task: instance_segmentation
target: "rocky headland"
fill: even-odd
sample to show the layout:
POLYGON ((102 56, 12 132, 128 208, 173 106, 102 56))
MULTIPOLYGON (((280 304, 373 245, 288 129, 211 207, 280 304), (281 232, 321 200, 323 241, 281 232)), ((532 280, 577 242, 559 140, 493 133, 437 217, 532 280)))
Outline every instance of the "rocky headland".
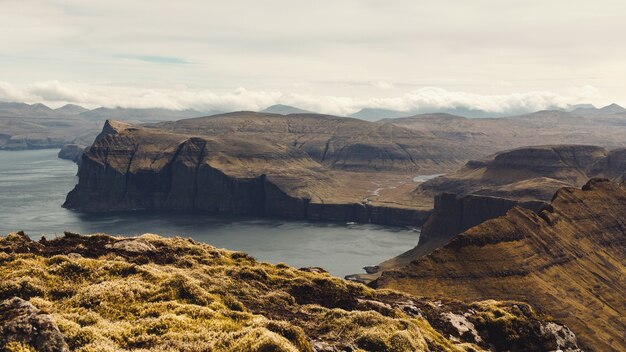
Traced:
POLYGON ((320 268, 295 269, 283 264, 275 265, 258 262, 244 253, 219 249, 184 238, 165 238, 154 235, 126 238, 101 235, 84 236, 68 233, 61 237, 35 242, 22 233, 14 233, 0 239, 0 349, 10 351, 310 351, 484 351, 498 350, 525 351, 578 351, 576 336, 559 322, 537 312, 526 303, 509 301, 483 301, 468 303, 443 298, 431 300, 388 290, 378 290, 330 276, 320 268))
POLYGON ((405 129, 357 120, 318 115, 284 115, 252 113, 229 114, 142 126, 109 120, 92 146, 84 153, 79 171, 79 183, 69 195, 64 207, 89 212, 124 210, 170 210, 322 220, 367 222, 396 225, 420 225, 430 211, 432 201, 416 202, 410 197, 412 175, 444 170, 467 157, 468 150, 421 136, 405 129))
POLYGON ((443 295, 466 301, 504 298, 532 302, 539 310, 567 323, 577 335, 586 349, 598 351, 623 351, 623 337, 626 333, 624 294, 626 290, 626 185, 603 179, 591 179, 582 188, 566 187, 558 190, 547 207, 538 212, 515 206, 503 216, 485 222, 461 233, 440 249, 419 256, 407 265, 384 271, 372 286, 390 288, 418 295, 432 297, 443 295))
POLYGON ((58 154, 58 158, 72 161, 78 164, 81 159, 83 154, 87 148, 87 147, 83 145, 73 144, 65 144, 61 149, 58 154))

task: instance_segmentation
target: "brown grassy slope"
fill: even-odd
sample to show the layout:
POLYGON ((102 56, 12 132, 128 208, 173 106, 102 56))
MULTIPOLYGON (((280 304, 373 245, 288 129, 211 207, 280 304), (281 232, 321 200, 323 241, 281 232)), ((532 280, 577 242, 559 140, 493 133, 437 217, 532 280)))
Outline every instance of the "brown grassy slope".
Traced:
POLYGON ((589 145, 544 145, 542 146, 531 146, 502 151, 478 161, 471 161, 455 172, 429 180, 421 184, 413 193, 416 198, 435 195, 444 192, 454 193, 458 195, 475 194, 495 196, 522 201, 538 200, 549 201, 556 190, 565 186, 574 186, 579 187, 585 184, 590 177, 604 177, 617 180, 626 169, 626 153, 620 149, 609 151, 601 147, 589 145))
POLYGON ((427 114, 410 117, 383 120, 389 123, 415 130, 428 136, 435 136, 463 142, 467 145, 479 150, 486 155, 502 150, 531 145, 552 144, 585 144, 598 145, 609 149, 626 147, 626 141, 623 137, 626 133, 626 115, 622 114, 599 116, 583 116, 562 111, 554 111, 546 110, 518 116, 495 118, 467 118, 445 114, 427 114))
MULTIPOLYGON (((71 234, 49 241, 34 242, 23 234, 16 233, 0 239, 0 300, 19 296, 53 317, 71 350, 84 351, 324 351, 347 350, 390 351, 480 351, 490 349, 520 351, 539 351, 575 348, 571 340, 565 342, 556 335, 571 336, 567 329, 539 319, 529 306, 521 303, 489 301, 467 304, 449 300, 433 301, 385 290, 376 290, 333 277, 319 269, 298 270, 287 266, 260 263, 243 253, 223 250, 182 238, 167 239, 154 235, 145 235, 138 238, 116 238, 104 235, 82 236, 71 234)), ((0 315, 0 331, 4 323, 0 315)))
POLYGON ((242 111, 232 113, 153 124, 152 128, 184 134, 191 134, 207 136, 231 136, 292 146, 307 153, 312 159, 332 169, 348 171, 381 172, 389 171, 428 174, 452 170, 468 159, 484 155, 459 142, 433 136, 395 125, 375 123, 352 118, 315 114, 297 114, 283 115, 242 111))
POLYGON ((551 208, 537 214, 525 209, 515 208, 502 217, 490 220, 459 235, 444 247, 400 269, 384 273, 374 286, 395 289, 423 296, 444 296, 463 300, 498 299, 505 298, 530 302, 541 310, 568 324, 586 346, 597 351, 623 351, 626 329, 626 185, 594 179, 581 189, 563 188, 555 194, 551 208))

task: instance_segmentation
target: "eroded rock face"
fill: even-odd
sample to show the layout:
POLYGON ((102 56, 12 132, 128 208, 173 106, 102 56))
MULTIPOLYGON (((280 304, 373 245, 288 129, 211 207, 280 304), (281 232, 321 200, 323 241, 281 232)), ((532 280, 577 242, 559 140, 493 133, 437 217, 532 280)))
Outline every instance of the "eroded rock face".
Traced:
POLYGON ((30 303, 18 297, 14 297, 0 302, 0 350, 6 348, 7 344, 16 342, 42 352, 62 352, 69 351, 68 345, 64 342, 64 337, 59 330, 53 318, 48 314, 43 313, 37 308, 30 303))
MULTIPOLYGON (((592 179, 581 189, 569 187, 558 190, 550 204, 538 213, 516 206, 503 216, 487 221, 456 236, 445 246, 399 269, 384 272, 373 286, 390 288, 425 296, 445 296, 468 301, 504 298, 530 302, 540 310, 567 324, 576 334, 586 349, 600 351, 622 351, 626 327, 623 314, 626 309, 624 294, 626 288, 626 185, 600 179, 592 179)), ((567 340, 568 332, 559 333, 562 339, 567 340)))

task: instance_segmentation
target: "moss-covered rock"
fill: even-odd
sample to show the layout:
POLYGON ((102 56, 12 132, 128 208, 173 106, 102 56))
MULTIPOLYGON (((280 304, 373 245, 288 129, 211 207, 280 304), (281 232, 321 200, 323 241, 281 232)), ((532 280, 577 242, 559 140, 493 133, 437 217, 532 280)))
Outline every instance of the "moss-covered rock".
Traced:
MULTIPOLYGON (((150 234, 130 239, 102 235, 82 236, 69 233, 57 239, 34 242, 22 233, 0 238, 0 294, 2 299, 19 297, 32 306, 45 310, 60 332, 67 347, 77 351, 277 351, 351 350, 384 351, 449 351, 486 350, 508 338, 523 346, 526 337, 533 337, 528 350, 540 350, 553 345, 554 338, 546 335, 546 323, 530 310, 526 313, 513 309, 513 303, 499 302, 472 306, 453 301, 435 302, 386 290, 378 290, 330 276, 322 270, 298 270, 283 264, 275 265, 258 262, 244 253, 223 250, 182 238, 165 238, 150 234), (476 326, 475 334, 460 334, 443 318, 447 313, 467 316, 476 326), (493 332, 512 335, 502 337, 493 332)), ((27 340, 6 341, 0 347, 14 352, 37 348, 27 340)))

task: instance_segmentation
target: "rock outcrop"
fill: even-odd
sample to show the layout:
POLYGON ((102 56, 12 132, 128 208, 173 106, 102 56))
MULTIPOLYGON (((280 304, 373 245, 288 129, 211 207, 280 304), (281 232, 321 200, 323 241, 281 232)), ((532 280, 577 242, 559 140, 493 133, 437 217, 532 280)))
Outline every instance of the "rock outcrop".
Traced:
POLYGON ((482 223, 487 220, 499 217, 504 215, 512 208, 518 206, 535 211, 539 211, 543 207, 549 203, 541 201, 529 201, 523 202, 504 198, 471 194, 463 196, 449 193, 442 193, 434 197, 434 208, 433 212, 422 227, 419 242, 420 245, 434 238, 437 238, 444 241, 442 245, 455 235, 482 223))
POLYGON ((58 158, 72 161, 78 164, 80 161, 84 152, 87 147, 82 145, 72 144, 65 144, 61 149, 58 154, 58 158))
POLYGON ((578 351, 575 335, 565 326, 539 314, 529 304, 505 301, 487 301, 468 303, 445 299, 429 300, 388 290, 380 291, 333 277, 320 268, 295 269, 283 264, 275 265, 258 262, 244 253, 219 249, 184 238, 167 239, 152 234, 131 238, 117 238, 104 235, 82 236, 68 232, 63 237, 35 242, 22 233, 14 233, 0 239, 0 300, 9 297, 9 308, 0 310, 0 327, 13 326, 5 323, 19 321, 19 327, 42 326, 26 338, 7 343, 8 339, 23 335, 0 334, 0 349, 56 351, 70 350, 231 351, 399 351, 486 351, 497 350, 526 351, 578 351), (33 322, 33 313, 37 321, 56 322, 62 341, 56 330, 33 322), (51 312, 43 318, 34 305, 51 312), (41 341, 42 331, 55 331, 41 341))
POLYGON ((626 185, 599 179, 591 179, 582 189, 567 187, 557 191, 549 205, 538 213, 516 206, 504 216, 487 221, 456 236, 442 248, 420 258, 403 267, 382 273, 372 286, 395 289, 414 294, 432 297, 444 296, 468 301, 505 298, 530 302, 540 310, 568 324, 587 349, 598 351, 622 351, 626 329, 624 292, 626 288, 626 185))
POLYGON ((198 211, 206 213, 280 217, 301 219, 367 222, 400 225, 420 225, 429 212, 409 206, 372 204, 362 201, 362 195, 349 185, 349 177, 335 175, 299 148, 233 137, 197 137, 137 126, 109 120, 94 143, 83 155, 78 175, 79 183, 67 196, 64 207, 88 212, 142 210, 198 211))
POLYGON ((43 313, 29 302, 18 297, 14 297, 0 302, 0 349, 5 350, 12 350, 8 347, 14 346, 16 351, 18 346, 28 346, 42 352, 62 352, 69 351, 68 345, 64 342, 64 337, 60 331, 51 315, 43 313))

